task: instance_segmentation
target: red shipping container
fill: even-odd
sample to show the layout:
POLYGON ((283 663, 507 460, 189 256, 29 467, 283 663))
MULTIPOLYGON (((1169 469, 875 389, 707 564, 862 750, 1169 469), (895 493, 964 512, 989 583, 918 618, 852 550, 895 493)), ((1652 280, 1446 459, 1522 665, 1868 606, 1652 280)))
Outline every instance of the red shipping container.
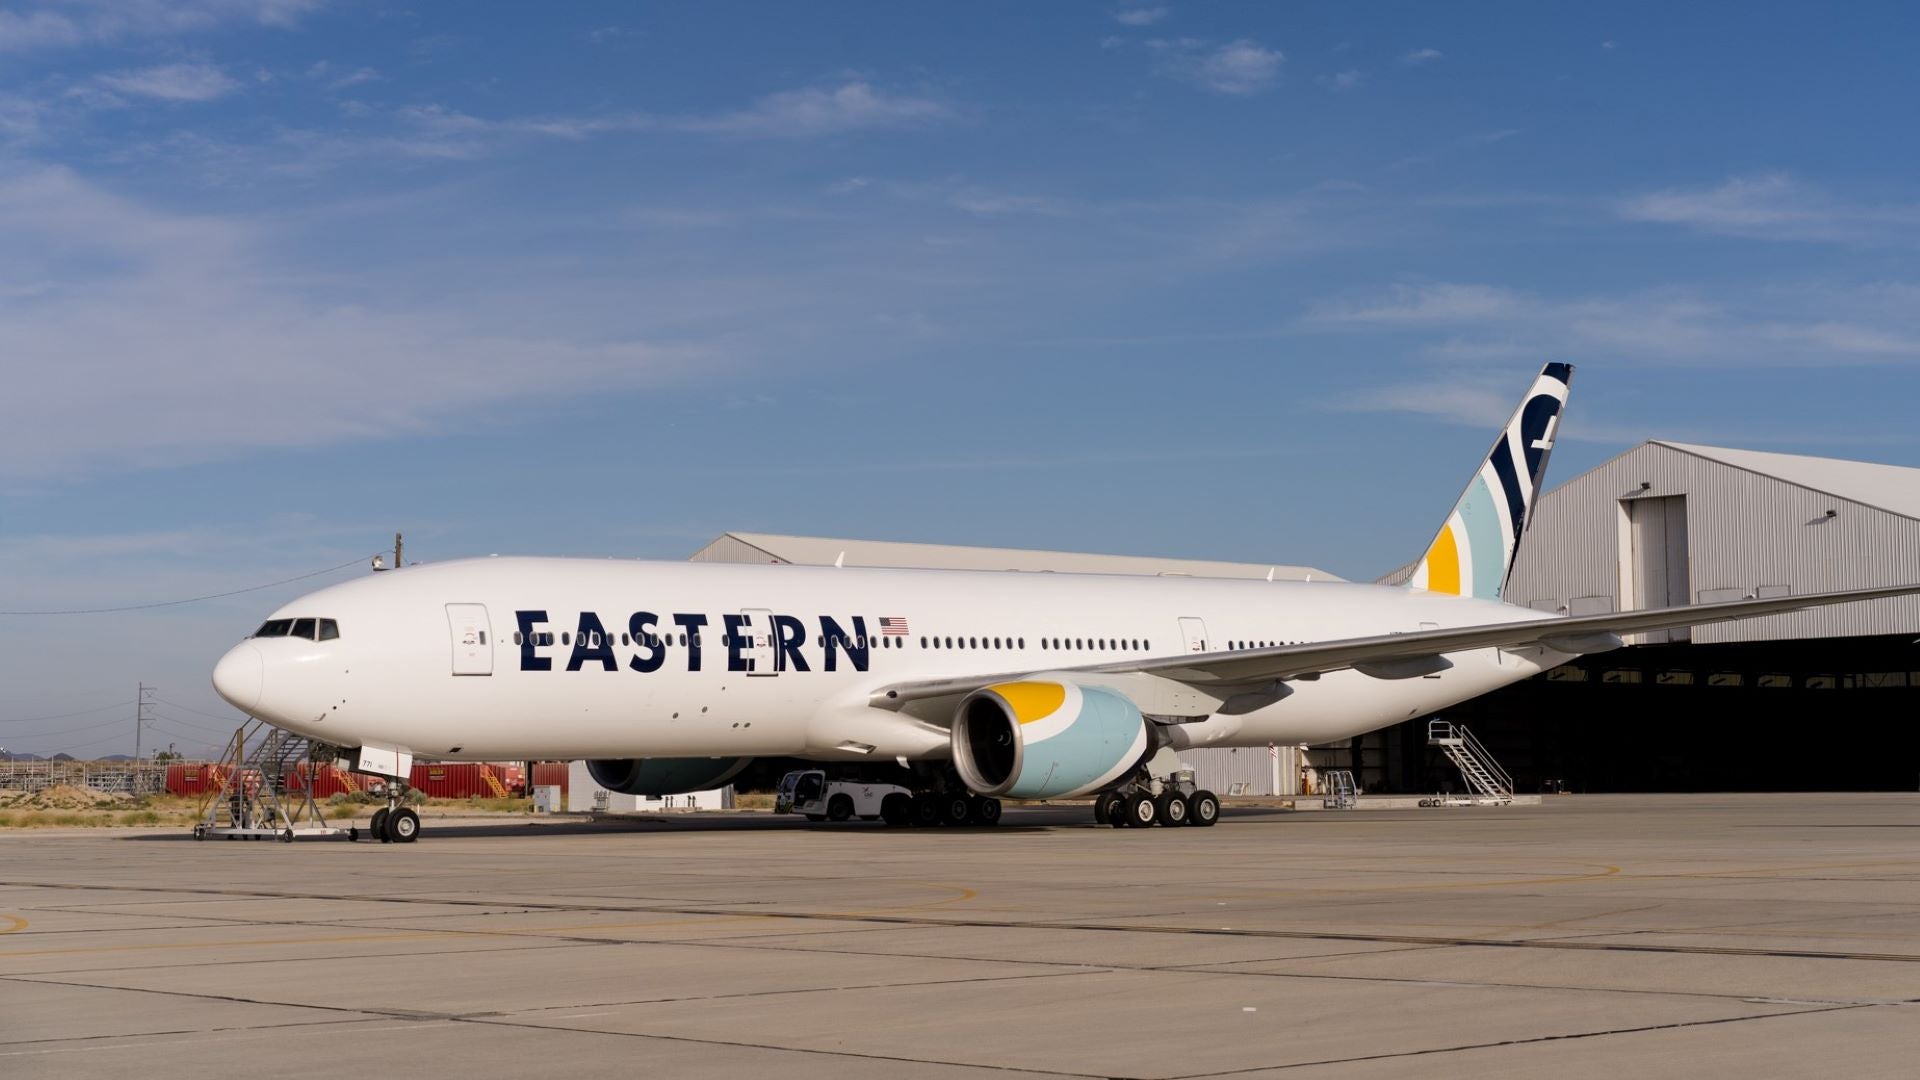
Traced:
POLYGON ((564 799, 568 792, 569 782, 569 762, 535 762, 533 766, 533 778, 532 783, 534 787, 549 786, 558 786, 564 799))
POLYGON ((497 766, 478 763, 434 763, 414 765, 410 778, 410 785, 433 798, 483 798, 502 797, 510 792, 497 766))
POLYGON ((220 789, 226 774, 223 766, 217 764, 202 763, 198 764, 172 764, 167 767, 166 790, 168 794, 179 796, 195 796, 220 789))
POLYGON ((324 799, 336 794, 349 794, 368 791, 370 785, 378 783, 380 778, 365 774, 348 772, 332 765, 316 765, 312 763, 299 763, 294 772, 286 775, 286 785, 289 791, 302 791, 311 783, 315 799, 324 799))

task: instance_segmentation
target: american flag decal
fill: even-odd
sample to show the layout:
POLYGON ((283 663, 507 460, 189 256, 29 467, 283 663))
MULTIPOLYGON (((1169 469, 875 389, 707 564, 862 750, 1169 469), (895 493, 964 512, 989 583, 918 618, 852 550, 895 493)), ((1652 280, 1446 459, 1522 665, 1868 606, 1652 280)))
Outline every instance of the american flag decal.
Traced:
POLYGON ((878 621, 883 636, 905 636, 909 633, 907 619, 898 617, 881 617, 878 621))

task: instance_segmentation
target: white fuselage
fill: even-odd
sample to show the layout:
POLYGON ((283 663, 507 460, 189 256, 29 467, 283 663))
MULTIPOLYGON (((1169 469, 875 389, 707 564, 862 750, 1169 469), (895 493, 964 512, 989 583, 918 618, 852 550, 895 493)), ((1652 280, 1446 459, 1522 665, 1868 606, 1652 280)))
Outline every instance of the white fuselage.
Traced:
MULTIPOLYGON (((944 718, 869 706, 874 690, 899 682, 987 674, 1019 674, 1174 655, 1550 618, 1541 613, 1492 602, 1375 585, 1032 573, 835 568, 516 557, 466 560, 386 572, 309 594, 281 608, 273 618, 334 619, 337 638, 255 637, 236 646, 216 668, 215 686, 236 708, 340 747, 377 744, 432 758, 476 759, 791 756, 823 760, 936 759, 950 755, 944 718)), ((1349 669, 1290 684, 1291 695, 1244 715, 1213 715, 1168 727, 1173 746, 1315 744, 1351 737, 1466 700, 1551 667, 1566 656, 1536 647, 1449 653, 1453 667, 1435 676, 1383 681, 1349 669)))

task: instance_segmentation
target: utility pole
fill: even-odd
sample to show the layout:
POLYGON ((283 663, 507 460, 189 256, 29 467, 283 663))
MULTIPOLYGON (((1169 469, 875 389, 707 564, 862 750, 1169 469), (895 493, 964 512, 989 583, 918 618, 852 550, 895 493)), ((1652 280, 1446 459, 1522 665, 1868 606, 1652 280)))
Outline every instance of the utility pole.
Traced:
POLYGON ((394 561, 393 565, 396 570, 403 566, 402 558, 403 554, 403 540, 401 532, 396 532, 394 542, 394 561))
POLYGON ((157 687, 150 687, 141 682, 138 687, 136 721, 136 743, 134 759, 137 763, 142 760, 143 726, 154 718, 151 712, 157 692, 157 687))

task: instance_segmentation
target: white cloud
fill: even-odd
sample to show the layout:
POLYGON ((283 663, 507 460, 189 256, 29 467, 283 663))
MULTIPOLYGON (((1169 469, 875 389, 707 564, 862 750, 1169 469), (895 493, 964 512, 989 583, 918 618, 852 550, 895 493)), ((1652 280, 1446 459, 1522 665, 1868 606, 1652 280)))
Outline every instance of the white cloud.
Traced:
POLYGON ((377 81, 383 81, 384 77, 374 68, 363 66, 350 71, 342 72, 326 60, 319 60, 310 65, 304 75, 308 80, 323 83, 329 90, 338 90, 377 81))
POLYGON ((1169 13, 1167 8, 1160 6, 1155 7, 1133 8, 1123 9, 1114 13, 1113 17, 1115 21, 1130 27, 1142 27, 1151 25, 1164 19, 1169 13))
POLYGON ((0 474, 15 478, 83 471, 96 466, 178 462, 228 454, 238 448, 307 445, 430 430, 449 417, 507 402, 650 385, 676 377, 713 358, 690 346, 665 347, 619 337, 597 339, 524 329, 481 330, 471 313, 395 310, 315 299, 312 283, 285 286, 270 255, 269 235, 246 221, 162 214, 104 192, 62 168, 0 176, 0 229, 10 240, 0 255, 0 283, 34 282, 32 291, 0 290, 0 354, 8 357, 10 392, 0 396, 0 424, 10 444, 0 474))
POLYGON ((60 3, 41 3, 25 11, 0 11, 0 52, 20 52, 172 36, 205 31, 227 24, 246 23, 283 28, 294 26, 299 18, 321 6, 322 0, 68 0, 60 3))
POLYGON ((1912 304, 1920 289, 1905 285, 1864 287, 1785 285, 1721 298, 1674 290, 1556 299, 1485 284, 1437 283, 1397 286, 1369 302, 1323 305, 1307 319, 1307 328, 1362 328, 1414 336, 1416 352, 1456 360, 1491 360, 1523 355, 1538 357, 1603 357, 1642 362, 1737 363, 1809 368, 1876 363, 1920 363, 1920 312, 1912 304))
POLYGON ((665 122, 679 130, 734 135, 798 138, 830 135, 862 130, 909 128, 929 125, 951 119, 954 112, 943 103, 927 98, 881 92, 864 81, 852 81, 837 87, 781 91, 762 98, 746 109, 707 117, 683 117, 665 122))
POLYGON ((1284 54, 1249 39, 1240 39, 1217 46, 1199 39, 1185 38, 1174 40, 1155 39, 1147 43, 1157 56, 1156 69, 1161 74, 1229 95, 1248 95, 1269 87, 1278 77, 1285 59, 1284 54))
POLYGON ((1617 214, 1625 220, 1682 226, 1706 232, 1776 239, 1877 244, 1901 239, 1912 240, 1912 231, 1920 225, 1920 205, 1847 203, 1780 172, 1733 178, 1710 189, 1665 189, 1624 200, 1617 205, 1617 214))
POLYGON ((240 84, 213 65, 201 63, 177 63, 100 76, 95 80, 98 84, 118 93, 175 102, 202 102, 215 99, 237 88, 240 84))
POLYGON ((1356 89, 1365 83, 1368 74, 1356 68, 1336 73, 1330 76, 1322 76, 1318 78, 1319 83, 1336 92, 1344 92, 1356 89))
POLYGON ((1422 48, 1405 53, 1401 58, 1402 63, 1409 66, 1421 66, 1442 59, 1444 55, 1441 51, 1431 48, 1422 48))

